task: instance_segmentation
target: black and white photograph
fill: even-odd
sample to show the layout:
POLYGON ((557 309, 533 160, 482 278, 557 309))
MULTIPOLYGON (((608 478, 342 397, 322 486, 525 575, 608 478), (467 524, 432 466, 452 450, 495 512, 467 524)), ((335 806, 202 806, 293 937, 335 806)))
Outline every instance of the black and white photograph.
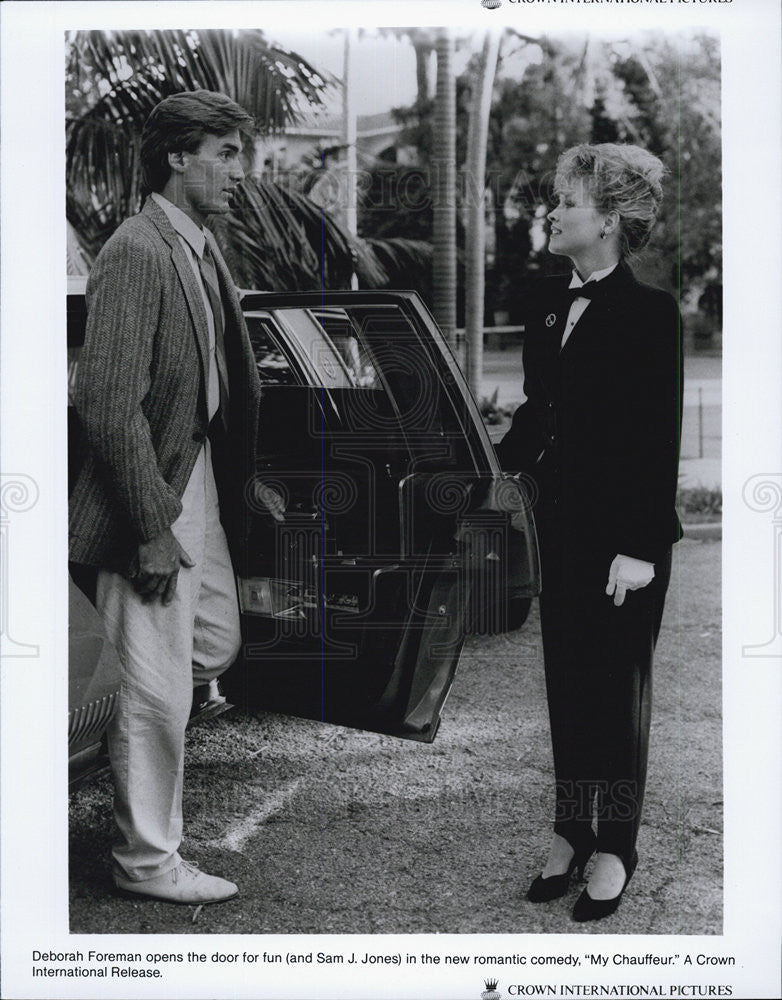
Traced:
POLYGON ((63 4, 46 18, 15 2, 3 18, 3 620, 3 997, 256 997, 775 996, 778 985, 780 611, 779 226, 778 142, 780 13, 761 0, 705 4, 451 2, 378 4, 277 0, 251 4, 63 4), (33 105, 49 116, 35 147, 17 146, 33 117, 14 87, 11 22, 40 77, 33 105), (25 178, 41 186, 21 212, 25 178), (749 109, 747 72, 762 98, 749 109))

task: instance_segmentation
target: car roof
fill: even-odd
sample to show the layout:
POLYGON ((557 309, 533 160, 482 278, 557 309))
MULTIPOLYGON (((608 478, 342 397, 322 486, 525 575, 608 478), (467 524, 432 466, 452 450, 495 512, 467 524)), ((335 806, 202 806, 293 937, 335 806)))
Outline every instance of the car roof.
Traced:
MULTIPOLYGON (((321 308, 338 308, 341 300, 357 302, 397 300, 401 297, 410 298, 414 293, 409 291, 395 290, 391 293, 380 290, 351 290, 282 292, 260 291, 252 289, 237 287, 237 292, 245 307, 273 306, 287 303, 293 305, 312 305, 314 297, 321 308)), ((87 275, 67 275, 67 294, 77 296, 86 294, 87 275)))

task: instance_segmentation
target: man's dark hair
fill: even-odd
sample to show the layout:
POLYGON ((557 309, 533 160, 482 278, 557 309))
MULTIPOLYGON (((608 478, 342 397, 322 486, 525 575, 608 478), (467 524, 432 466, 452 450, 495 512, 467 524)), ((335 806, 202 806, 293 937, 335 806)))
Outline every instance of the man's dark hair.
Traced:
POLYGON ((197 152, 206 133, 221 136, 235 129, 250 134, 254 128, 254 121, 246 111, 224 94, 203 90, 176 93, 166 98, 154 107, 144 125, 141 142, 141 161, 144 192, 161 192, 171 174, 168 158, 169 152, 197 152))

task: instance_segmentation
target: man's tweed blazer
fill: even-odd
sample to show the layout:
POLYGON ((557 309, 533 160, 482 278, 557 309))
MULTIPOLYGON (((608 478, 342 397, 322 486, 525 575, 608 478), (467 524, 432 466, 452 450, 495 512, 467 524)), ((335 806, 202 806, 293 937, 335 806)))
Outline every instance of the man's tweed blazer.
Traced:
MULTIPOLYGON (((208 326, 201 293, 178 236, 162 209, 148 198, 140 214, 122 223, 100 252, 88 280, 86 336, 79 364, 75 401, 89 450, 72 493, 70 504, 70 559, 74 562, 127 572, 140 542, 147 541, 171 525, 182 511, 181 498, 207 431, 206 376, 208 361, 208 326)), ((211 233, 206 236, 215 259, 225 311, 225 343, 230 395, 229 432, 218 465, 228 473, 218 477, 222 513, 233 552, 242 542, 241 532, 233 531, 244 485, 253 473, 260 386, 241 306, 230 275, 211 233)))

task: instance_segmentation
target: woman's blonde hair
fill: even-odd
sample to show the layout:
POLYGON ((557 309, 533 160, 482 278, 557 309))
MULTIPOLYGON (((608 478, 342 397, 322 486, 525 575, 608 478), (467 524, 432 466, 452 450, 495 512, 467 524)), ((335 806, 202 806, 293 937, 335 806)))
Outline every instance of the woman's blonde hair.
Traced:
POLYGON ((567 188, 575 181, 586 181, 596 207, 603 212, 616 211, 621 220, 620 249, 623 257, 640 250, 647 244, 661 204, 663 195, 661 182, 667 170, 659 158, 638 146, 603 143, 599 144, 582 144, 566 150, 558 159, 555 178, 555 189, 567 188))

